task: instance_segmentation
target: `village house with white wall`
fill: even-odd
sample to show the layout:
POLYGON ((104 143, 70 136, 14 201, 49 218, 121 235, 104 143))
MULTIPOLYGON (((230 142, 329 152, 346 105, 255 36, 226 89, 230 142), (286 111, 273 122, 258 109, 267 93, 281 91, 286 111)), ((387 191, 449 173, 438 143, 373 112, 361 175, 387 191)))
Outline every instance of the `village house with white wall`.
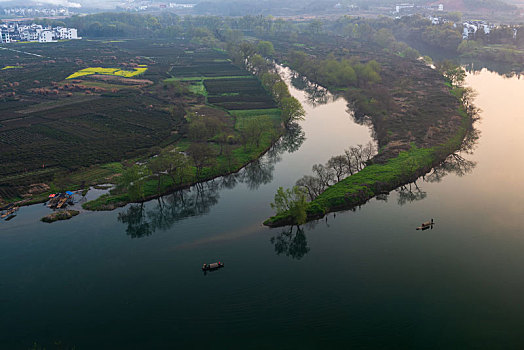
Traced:
POLYGON ((73 28, 56 27, 52 28, 36 24, 24 25, 17 22, 12 22, 0 25, 0 43, 8 43, 24 41, 35 42, 40 42, 44 43, 49 42, 54 42, 60 40, 73 40, 82 39, 78 36, 77 29, 73 28))

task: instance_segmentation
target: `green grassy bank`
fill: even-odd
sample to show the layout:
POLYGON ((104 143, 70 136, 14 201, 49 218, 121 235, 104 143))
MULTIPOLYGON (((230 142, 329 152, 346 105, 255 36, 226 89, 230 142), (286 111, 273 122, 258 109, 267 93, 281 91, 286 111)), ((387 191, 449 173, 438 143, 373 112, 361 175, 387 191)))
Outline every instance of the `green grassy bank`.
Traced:
POLYGON ((216 158, 216 164, 211 167, 204 167, 197 178, 195 166, 191 166, 188 172, 181 183, 174 183, 172 179, 167 176, 163 176, 159 186, 158 178, 154 177, 148 178, 144 184, 144 194, 142 198, 138 200, 131 200, 128 193, 125 189, 116 189, 111 191, 111 193, 103 195, 97 199, 83 204, 84 209, 96 211, 107 210, 111 210, 125 205, 131 202, 142 202, 150 200, 180 189, 185 188, 198 183, 208 181, 215 178, 237 172, 250 163, 259 158, 268 151, 278 137, 274 137, 274 133, 267 131, 261 136, 261 138, 258 146, 253 145, 246 147, 241 147, 235 148, 232 152, 232 157, 228 159, 225 155, 218 155, 216 158))
MULTIPOLYGON (((459 149, 468 132, 472 127, 472 119, 464 110, 458 111, 462 117, 462 124, 453 136, 440 145, 429 148, 417 148, 414 144, 409 151, 401 152, 397 157, 390 159, 385 164, 372 164, 367 166, 361 171, 331 186, 314 200, 307 204, 307 221, 318 219, 330 212, 351 208, 363 204, 378 194, 389 192, 400 186, 414 181, 419 177, 427 173, 434 167, 446 159, 450 154, 459 149)), ((286 212, 279 215, 274 216, 265 221, 264 226, 276 227, 295 224, 294 218, 286 212)))

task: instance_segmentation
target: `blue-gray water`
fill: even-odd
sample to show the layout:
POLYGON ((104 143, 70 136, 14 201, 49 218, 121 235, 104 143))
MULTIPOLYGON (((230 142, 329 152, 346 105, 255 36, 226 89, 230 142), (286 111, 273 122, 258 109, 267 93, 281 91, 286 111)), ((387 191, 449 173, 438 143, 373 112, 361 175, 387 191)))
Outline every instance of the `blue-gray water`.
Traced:
MULTIPOLYGON (((272 213, 269 204, 278 186, 289 187, 312 167, 349 147, 370 140, 369 128, 353 123, 343 100, 316 107, 306 104, 307 118, 301 123, 306 139, 296 152, 269 155, 258 165, 241 173, 229 190, 221 179, 180 196, 168 196, 163 200, 103 213, 83 213, 69 221, 46 224, 37 221, 49 211, 42 205, 22 208, 13 220, 0 223, 0 349, 29 349, 34 342, 51 350, 56 343, 79 349, 119 349, 202 348, 221 349, 272 348, 283 349, 368 348, 520 348, 524 341, 521 329, 524 322, 524 234, 520 226, 524 211, 524 188, 520 160, 524 151, 523 81, 484 71, 467 77, 468 84, 479 92, 475 103, 482 109, 478 144, 471 154, 458 159, 450 167, 471 171, 461 177, 452 172, 437 182, 420 181, 382 200, 374 199, 354 212, 338 213, 305 228, 302 232, 265 228, 260 223, 272 213), (203 262, 224 261, 224 269, 204 275, 200 269, 203 262), (414 227, 432 217, 437 221, 433 230, 416 231, 414 227)), ((292 90, 302 101, 304 93, 292 90)))

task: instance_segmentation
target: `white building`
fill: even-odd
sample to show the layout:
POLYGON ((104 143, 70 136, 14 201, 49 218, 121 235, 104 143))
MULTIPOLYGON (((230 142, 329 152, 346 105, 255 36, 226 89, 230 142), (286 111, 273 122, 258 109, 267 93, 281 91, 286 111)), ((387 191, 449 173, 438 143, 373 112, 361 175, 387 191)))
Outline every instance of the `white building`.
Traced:
POLYGON ((0 29, 0 43, 9 43, 11 42, 10 37, 10 35, 8 31, 5 31, 0 29))
POLYGON ((65 40, 69 40, 80 39, 77 34, 77 29, 73 28, 66 28, 59 27, 55 28, 55 39, 65 40))
POLYGON ((52 39, 54 38, 53 31, 49 30, 42 30, 40 33, 38 40, 39 42, 43 43, 47 42, 51 42, 55 41, 52 39))
POLYGON ((395 6, 395 11, 396 13, 400 13, 401 11, 410 9, 414 9, 415 5, 413 4, 409 4, 405 3, 403 4, 399 4, 395 6))
POLYGON ((45 43, 46 42, 51 42, 59 40, 68 40, 81 39, 78 35, 76 28, 69 28, 57 27, 53 28, 35 24, 27 25, 20 25, 17 23, 12 23, 8 24, 5 24, 0 27, 2 33, 8 33, 3 35, 2 39, 2 43, 6 42, 9 33, 9 42, 26 41, 32 41, 45 43))

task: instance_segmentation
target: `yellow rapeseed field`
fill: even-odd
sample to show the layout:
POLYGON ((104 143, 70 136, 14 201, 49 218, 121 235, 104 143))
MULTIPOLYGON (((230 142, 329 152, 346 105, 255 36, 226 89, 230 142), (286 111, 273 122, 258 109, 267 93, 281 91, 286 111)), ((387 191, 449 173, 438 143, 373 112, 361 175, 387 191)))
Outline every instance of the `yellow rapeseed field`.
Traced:
POLYGON ((66 79, 72 79, 84 76, 96 74, 118 76, 127 78, 134 77, 138 75, 142 74, 149 68, 143 67, 136 68, 132 71, 126 70, 122 70, 118 68, 111 68, 93 67, 89 67, 76 72, 67 77, 66 79))

